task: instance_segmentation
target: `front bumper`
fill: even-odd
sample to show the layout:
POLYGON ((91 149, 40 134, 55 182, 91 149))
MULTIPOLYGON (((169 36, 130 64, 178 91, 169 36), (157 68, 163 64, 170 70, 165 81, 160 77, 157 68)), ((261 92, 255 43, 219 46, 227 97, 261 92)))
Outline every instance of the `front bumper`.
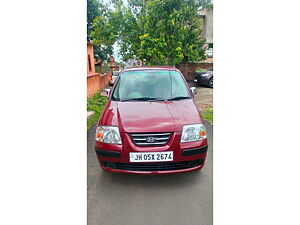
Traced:
POLYGON ((174 132, 171 136, 167 144, 163 146, 151 147, 139 147, 135 145, 130 137, 128 133, 121 133, 122 145, 118 145, 96 142, 96 153, 102 169, 112 172, 142 174, 166 174, 187 172, 199 169, 201 169, 204 165, 208 148, 207 139, 194 142, 184 143, 180 143, 181 132, 174 132), (134 163, 129 162, 129 152, 163 152, 165 151, 173 151, 173 162, 152 162, 142 163, 138 162, 134 163))
MULTIPOLYGON (((154 167, 148 165, 159 164, 164 165, 167 163, 149 163, 148 162, 146 167, 146 162, 141 165, 137 166, 139 163, 122 164, 118 163, 114 163, 103 161, 101 163, 101 168, 105 170, 111 172, 122 173, 143 174, 169 174, 180 173, 189 172, 200 169, 204 166, 204 163, 200 160, 194 160, 196 161, 178 162, 179 163, 190 164, 193 166, 186 168, 170 169, 162 169, 162 167, 161 166, 157 166, 155 170, 154 167), (193 165, 191 164, 193 163, 195 164, 193 165), (115 165, 118 164, 118 166, 115 165)), ((176 163, 171 163, 174 164, 176 163)))

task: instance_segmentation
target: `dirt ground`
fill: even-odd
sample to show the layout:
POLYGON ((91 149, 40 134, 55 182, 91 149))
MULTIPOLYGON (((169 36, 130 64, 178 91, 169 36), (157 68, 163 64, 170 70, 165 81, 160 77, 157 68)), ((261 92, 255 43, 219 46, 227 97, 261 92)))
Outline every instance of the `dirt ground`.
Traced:
POLYGON ((197 93, 194 98, 197 105, 201 111, 207 107, 208 106, 213 105, 213 88, 203 87, 202 86, 200 87, 194 83, 191 83, 190 86, 192 87, 196 87, 197 89, 197 93))

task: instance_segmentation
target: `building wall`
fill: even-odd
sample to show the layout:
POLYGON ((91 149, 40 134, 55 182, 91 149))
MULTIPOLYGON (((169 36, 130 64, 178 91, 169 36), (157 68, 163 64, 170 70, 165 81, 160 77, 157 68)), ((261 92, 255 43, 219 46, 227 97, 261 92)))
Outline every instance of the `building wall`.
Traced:
POLYGON ((205 34, 206 42, 209 43, 213 43, 213 8, 210 8, 206 9, 206 36, 205 34))
POLYGON ((87 96, 88 98, 93 96, 93 95, 101 90, 107 86, 108 86, 111 81, 112 76, 112 72, 110 71, 104 74, 96 73, 95 66, 95 62, 93 50, 93 45, 89 43, 87 45, 87 96))
POLYGON ((213 7, 209 8, 208 8, 198 11, 198 16, 202 18, 203 20, 203 25, 201 26, 202 32, 202 37, 206 39, 206 43, 213 43, 213 7))
POLYGON ((95 62, 93 50, 93 45, 90 43, 88 43, 87 46, 87 74, 92 74, 96 73, 95 68, 95 62))

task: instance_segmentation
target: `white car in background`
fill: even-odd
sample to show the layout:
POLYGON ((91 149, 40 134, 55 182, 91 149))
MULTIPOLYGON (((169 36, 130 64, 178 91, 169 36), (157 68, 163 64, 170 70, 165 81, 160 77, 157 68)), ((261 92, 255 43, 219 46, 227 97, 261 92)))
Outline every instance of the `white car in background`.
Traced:
POLYGON ((115 82, 120 73, 119 71, 113 71, 111 83, 112 86, 115 82))
POLYGON ((207 51, 207 56, 208 58, 212 58, 213 56, 213 49, 212 48, 208 48, 207 51))

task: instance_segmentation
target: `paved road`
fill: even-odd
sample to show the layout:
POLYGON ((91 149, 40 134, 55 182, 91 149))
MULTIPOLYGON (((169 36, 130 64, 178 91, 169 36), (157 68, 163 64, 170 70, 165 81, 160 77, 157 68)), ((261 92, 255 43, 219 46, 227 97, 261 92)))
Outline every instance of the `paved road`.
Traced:
POLYGON ((204 105, 213 104, 213 90, 212 88, 204 87, 200 87, 194 83, 190 86, 196 86, 197 88, 198 93, 195 96, 195 101, 196 103, 200 108, 204 106, 204 105))
POLYGON ((94 150, 94 143, 95 125, 88 132, 88 225, 187 225, 212 225, 213 203, 212 191, 213 187, 212 157, 213 141, 212 136, 213 128, 208 124, 206 124, 208 135, 209 145, 206 165, 202 170, 189 173, 181 174, 154 176, 128 175, 107 173, 100 169, 94 150))

